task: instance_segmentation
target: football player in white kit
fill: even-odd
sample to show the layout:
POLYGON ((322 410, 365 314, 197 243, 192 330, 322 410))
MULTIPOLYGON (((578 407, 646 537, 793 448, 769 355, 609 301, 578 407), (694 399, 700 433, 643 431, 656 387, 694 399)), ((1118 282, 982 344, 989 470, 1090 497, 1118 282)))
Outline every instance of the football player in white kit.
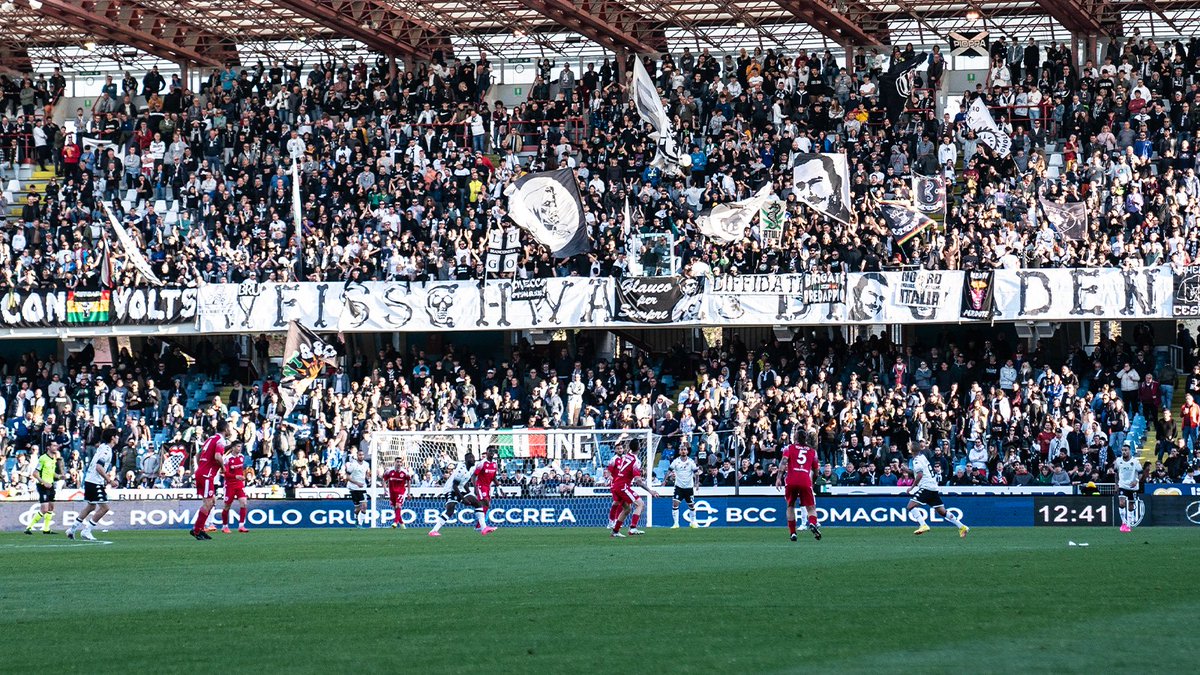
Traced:
POLYGON ((695 506, 695 490, 696 478, 699 472, 699 466, 689 455, 689 448, 683 445, 679 450, 679 455, 670 463, 670 470, 674 472, 674 493, 672 503, 673 529, 679 528, 679 508, 681 502, 686 502, 688 506, 690 527, 697 528, 695 506))
POLYGON ((1140 476, 1142 469, 1140 462, 1132 456, 1131 443, 1127 440, 1123 445, 1120 457, 1114 461, 1114 468, 1117 474, 1117 482, 1119 494, 1118 500, 1119 512, 1122 524, 1119 528, 1121 532, 1130 532, 1132 528, 1131 524, 1135 519, 1135 515, 1140 476))
POLYGON ((913 464, 914 484, 908 491, 911 496, 907 509, 912 516, 920 523, 913 535, 922 535, 930 530, 923 507, 933 508, 937 514, 948 522, 958 527, 960 537, 965 538, 969 531, 968 527, 948 512, 941 499, 937 483, 927 457, 918 447, 913 446, 913 464))

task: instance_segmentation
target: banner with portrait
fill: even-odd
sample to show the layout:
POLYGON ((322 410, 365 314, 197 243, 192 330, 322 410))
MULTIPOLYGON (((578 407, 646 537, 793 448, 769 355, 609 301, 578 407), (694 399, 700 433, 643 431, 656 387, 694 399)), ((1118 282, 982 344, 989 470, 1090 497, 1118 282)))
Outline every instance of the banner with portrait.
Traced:
POLYGON ((528 174, 516 180, 506 192, 508 203, 508 215, 517 225, 531 233, 537 241, 548 248, 555 258, 565 258, 592 250, 577 181, 571 168, 556 171, 528 174))
POLYGON ((963 284, 960 315, 964 320, 989 320, 993 318, 994 310, 994 270, 972 270, 962 273, 963 284))
POLYGON ((849 225, 851 219, 850 200, 850 179, 847 158, 844 153, 798 154, 793 169, 793 181, 792 188, 799 201, 820 213, 849 225))

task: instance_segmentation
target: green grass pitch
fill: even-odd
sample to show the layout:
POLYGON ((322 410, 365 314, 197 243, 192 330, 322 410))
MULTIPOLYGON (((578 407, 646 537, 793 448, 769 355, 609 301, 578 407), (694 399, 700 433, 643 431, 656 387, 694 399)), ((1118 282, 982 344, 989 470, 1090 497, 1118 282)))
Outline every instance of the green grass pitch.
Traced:
POLYGON ((824 541, 789 542, 784 529, 650 530, 645 537, 611 541, 601 529, 503 529, 485 538, 464 527, 451 527, 436 541, 421 529, 256 531, 198 543, 181 531, 97 533, 112 545, 75 545, 63 538, 0 533, 0 671, 11 673, 276 672, 508 673, 998 672, 1182 672, 1192 669, 1200 597, 1194 575, 1200 568, 1200 538, 1192 529, 1141 529, 1126 535, 1112 529, 975 529, 965 541, 946 526, 917 539, 904 529, 828 529, 824 541))

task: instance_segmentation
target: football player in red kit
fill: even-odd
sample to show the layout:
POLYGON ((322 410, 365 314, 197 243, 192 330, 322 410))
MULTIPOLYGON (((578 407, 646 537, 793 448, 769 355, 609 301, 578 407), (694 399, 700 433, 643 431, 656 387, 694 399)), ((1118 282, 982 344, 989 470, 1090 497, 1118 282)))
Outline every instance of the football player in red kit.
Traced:
POLYGON ((235 499, 238 503, 239 523, 238 532, 245 533, 249 531, 246 526, 247 510, 247 499, 245 491, 245 458, 242 452, 242 446, 241 442, 235 442, 229 447, 224 465, 224 489, 225 495, 222 513, 222 533, 230 534, 229 522, 230 508, 235 499))
POLYGON ((610 489, 613 500, 610 515, 611 536, 616 538, 623 537, 620 530, 626 516, 632 512, 628 534, 639 535, 645 533, 637 528, 644 505, 643 499, 631 489, 635 484, 645 487, 640 462, 629 446, 627 442, 619 442, 616 447, 616 453, 605 469, 610 477, 610 489))
POLYGON ((394 512, 393 529, 398 528, 404 529, 405 525, 402 518, 402 511, 408 488, 412 478, 406 468, 406 461, 402 455, 396 457, 393 468, 388 470, 383 477, 387 484, 390 502, 394 512))
POLYGON ((491 497, 499 471, 499 465, 497 459, 497 451, 493 448, 489 448, 485 455, 486 459, 476 466, 474 472, 474 486, 475 494, 481 505, 480 510, 483 515, 481 533, 486 534, 496 530, 496 528, 487 526, 487 514, 490 509, 491 497))
POLYGON ((197 466, 195 474, 196 489, 203 503, 196 516, 195 522, 190 534, 199 541, 212 539, 205 531, 206 522, 215 502, 217 474, 225 463, 226 436, 228 432, 228 422, 220 419, 216 426, 216 433, 205 441, 197 458, 197 466))
POLYGON ((785 498, 787 506, 787 517, 791 541, 797 541, 796 527, 796 502, 805 507, 807 512, 808 528, 818 542, 822 537, 817 520, 813 487, 813 477, 817 469, 817 454, 814 449, 796 444, 790 444, 783 451, 783 457, 776 481, 776 488, 785 487, 785 498))

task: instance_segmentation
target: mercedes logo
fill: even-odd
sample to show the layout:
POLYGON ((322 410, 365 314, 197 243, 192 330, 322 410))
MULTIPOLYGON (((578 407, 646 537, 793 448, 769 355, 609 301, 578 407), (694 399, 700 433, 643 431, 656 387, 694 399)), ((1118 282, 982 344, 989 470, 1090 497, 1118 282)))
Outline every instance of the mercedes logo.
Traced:
POLYGON ((1192 501, 1185 509, 1185 514, 1188 520, 1194 524, 1200 525, 1200 501, 1192 501))

